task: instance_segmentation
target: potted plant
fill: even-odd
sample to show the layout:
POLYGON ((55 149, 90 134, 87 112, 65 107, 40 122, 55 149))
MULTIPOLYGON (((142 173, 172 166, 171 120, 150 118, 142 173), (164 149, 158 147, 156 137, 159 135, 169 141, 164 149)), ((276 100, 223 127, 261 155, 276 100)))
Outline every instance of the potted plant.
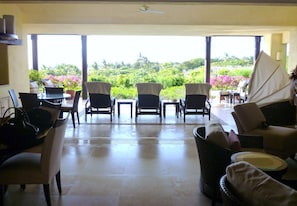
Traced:
POLYGON ((65 92, 71 95, 71 99, 73 99, 76 91, 78 88, 80 81, 79 77, 75 75, 69 75, 64 77, 62 82, 64 87, 65 92))

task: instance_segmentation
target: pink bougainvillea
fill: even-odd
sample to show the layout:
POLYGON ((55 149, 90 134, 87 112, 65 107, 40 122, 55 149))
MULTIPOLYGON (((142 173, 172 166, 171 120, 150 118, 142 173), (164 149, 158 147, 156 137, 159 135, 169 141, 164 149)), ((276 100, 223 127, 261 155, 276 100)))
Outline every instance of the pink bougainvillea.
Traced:
POLYGON ((64 90, 75 90, 80 85, 81 81, 79 77, 75 75, 71 75, 55 76, 51 75, 47 77, 49 79, 56 85, 60 87, 64 87, 64 90))
POLYGON ((218 76, 210 78, 210 83, 213 87, 213 89, 226 90, 230 89, 234 89, 238 85, 240 81, 245 79, 244 77, 240 76, 234 76, 222 75, 218 75, 218 76))

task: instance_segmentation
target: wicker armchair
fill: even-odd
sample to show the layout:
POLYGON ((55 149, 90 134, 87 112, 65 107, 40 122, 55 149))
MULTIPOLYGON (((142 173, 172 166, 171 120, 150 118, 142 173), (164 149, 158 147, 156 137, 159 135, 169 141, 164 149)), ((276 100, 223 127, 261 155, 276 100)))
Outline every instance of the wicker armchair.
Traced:
MULTIPOLYGON (((217 201, 221 201, 221 197, 219 185, 220 178, 225 174, 226 167, 231 163, 231 155, 239 151, 235 151, 228 148, 224 148, 206 139, 206 134, 205 127, 197 127, 193 129, 193 136, 194 136, 197 148, 200 166, 201 175, 200 178, 200 189, 203 194, 212 199, 212 205, 215 205, 217 201)), ((261 151, 263 147, 263 141, 262 137, 255 137, 252 142, 246 140, 251 138, 242 135, 238 135, 239 140, 241 145, 242 151, 261 151)))

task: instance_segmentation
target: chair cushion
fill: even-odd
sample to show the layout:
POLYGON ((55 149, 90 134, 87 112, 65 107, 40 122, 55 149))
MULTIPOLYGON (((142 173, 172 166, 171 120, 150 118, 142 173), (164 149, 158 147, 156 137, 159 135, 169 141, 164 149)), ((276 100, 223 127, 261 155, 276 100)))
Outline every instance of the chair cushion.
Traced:
POLYGON ((248 205, 261 205, 278 206, 297 205, 297 191, 283 184, 272 178, 261 170, 246 162, 241 161, 230 165, 226 168, 227 179, 235 189, 240 198, 248 205))
POLYGON ((229 148, 229 141, 227 135, 224 130, 222 126, 219 122, 215 121, 210 121, 210 122, 206 124, 205 129, 205 136, 207 141, 210 141, 224 148, 229 148))
POLYGON ((285 159, 286 158, 290 156, 295 154, 297 150, 297 130, 294 128, 290 128, 278 126, 273 126, 269 125, 266 129, 259 128, 252 131, 246 132, 245 131, 244 135, 258 135, 263 136, 263 142, 265 151, 269 153, 273 154, 285 159))
POLYGON ((236 133, 235 133, 233 129, 231 129, 228 135, 229 145, 230 149, 234 151, 241 151, 241 148, 240 141, 236 133))
POLYGON ((234 106, 234 110, 242 127, 244 131, 245 132, 250 131, 257 128, 261 128, 263 126, 263 122, 267 122, 266 121, 265 117, 260 109, 257 105, 256 103, 251 103, 253 102, 249 103, 241 104, 234 106))
POLYGON ((55 85, 52 81, 48 79, 49 80, 44 80, 43 83, 45 87, 55 87, 55 85))

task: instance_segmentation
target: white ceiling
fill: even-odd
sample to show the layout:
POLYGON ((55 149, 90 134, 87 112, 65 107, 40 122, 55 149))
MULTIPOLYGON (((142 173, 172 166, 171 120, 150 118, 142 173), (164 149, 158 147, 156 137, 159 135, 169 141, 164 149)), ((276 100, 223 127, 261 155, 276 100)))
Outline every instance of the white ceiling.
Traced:
POLYGON ((263 35, 269 33, 275 33, 284 32, 297 29, 297 5, 288 5, 246 4, 224 3, 200 3, 190 2, 186 3, 152 2, 144 4, 152 11, 147 12, 143 12, 139 10, 143 3, 137 2, 109 2, 87 1, 83 4, 81 0, 76 2, 71 1, 62 3, 55 1, 52 3, 42 3, 38 2, 30 3, 19 3, 15 4, 22 14, 26 29, 32 33, 42 33, 101 34, 122 34, 165 35, 200 35, 204 36, 217 35, 263 35))

